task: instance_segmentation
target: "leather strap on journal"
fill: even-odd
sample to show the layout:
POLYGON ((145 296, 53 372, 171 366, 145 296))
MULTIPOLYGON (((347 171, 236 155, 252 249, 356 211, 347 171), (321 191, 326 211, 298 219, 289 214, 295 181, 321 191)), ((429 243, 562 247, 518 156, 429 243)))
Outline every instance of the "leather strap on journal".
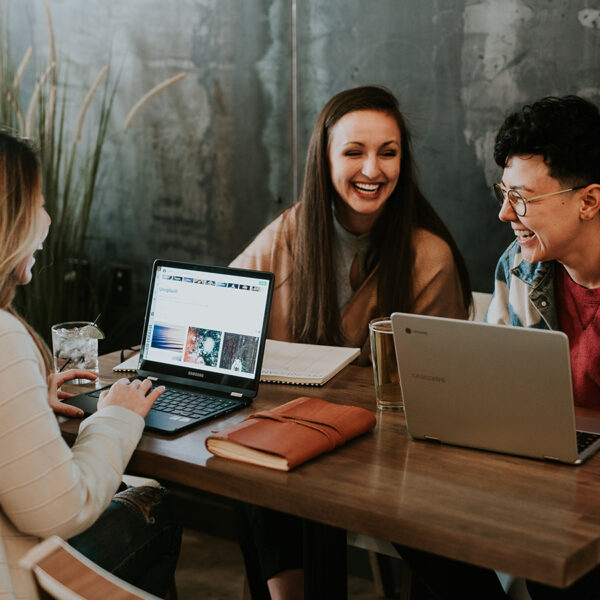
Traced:
POLYGON ((270 419, 276 421, 292 423, 301 426, 310 428, 323 434, 330 441, 330 450, 333 450, 337 446, 341 445, 346 441, 339 432, 333 426, 322 423, 318 423, 308 420, 299 419, 298 417, 291 417, 283 415, 277 415, 268 411, 263 411, 248 416, 247 419, 258 418, 270 419))

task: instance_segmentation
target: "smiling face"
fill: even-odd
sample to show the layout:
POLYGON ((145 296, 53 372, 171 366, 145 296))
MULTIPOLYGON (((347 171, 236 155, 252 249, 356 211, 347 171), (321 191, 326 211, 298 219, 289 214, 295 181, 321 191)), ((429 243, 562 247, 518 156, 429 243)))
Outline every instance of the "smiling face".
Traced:
POLYGON ((17 266, 15 270, 15 274, 20 285, 25 285, 31 281, 32 275, 32 268, 35 263, 35 252, 41 249, 44 241, 48 233, 51 220, 44 206, 44 198, 40 192, 38 203, 36 220, 38 231, 35 242, 27 255, 17 266))
POLYGON ((356 234, 360 234, 368 232, 382 212, 386 202, 395 188, 400 174, 401 150, 400 130, 396 121, 393 117, 383 112, 371 110, 349 112, 337 121, 330 131, 328 152, 331 181, 336 192, 335 205, 337 215, 342 225, 349 231, 356 234))
MULTIPOLYGON (((570 264, 581 251, 581 228, 583 224, 580 199, 584 189, 550 196, 527 204, 526 216, 519 217, 506 199, 499 213, 500 220, 510 223, 521 249, 523 258, 529 262, 556 260, 564 264, 570 264)), ((541 155, 526 156, 517 154, 509 159, 503 173, 502 184, 504 189, 516 189, 525 199, 562 190, 571 186, 563 184, 549 175, 549 170, 541 155)))

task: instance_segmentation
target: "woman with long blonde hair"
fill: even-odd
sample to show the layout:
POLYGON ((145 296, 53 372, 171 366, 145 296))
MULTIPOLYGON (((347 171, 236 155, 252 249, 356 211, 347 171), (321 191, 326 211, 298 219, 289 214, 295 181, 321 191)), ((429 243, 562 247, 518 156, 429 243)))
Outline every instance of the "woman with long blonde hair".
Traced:
POLYGON ((79 377, 93 379, 97 376, 91 371, 73 370, 53 374, 48 347, 11 305, 18 285, 25 285, 31 280, 35 252, 42 246, 50 225, 50 218, 45 210, 39 162, 35 151, 24 141, 0 131, 0 586, 7 598, 37 598, 37 591, 29 573, 20 569, 18 559, 42 538, 54 535, 62 536, 90 559, 131 583, 158 595, 164 595, 172 580, 180 545, 180 528, 171 522, 163 488, 142 487, 125 489, 115 495, 121 484, 121 476, 142 434, 145 416, 164 388, 151 389, 151 382, 120 380, 100 396, 97 412, 82 422, 78 436, 72 448, 64 442, 53 411, 75 415, 74 409, 59 402, 66 395, 58 390, 64 382, 79 377))

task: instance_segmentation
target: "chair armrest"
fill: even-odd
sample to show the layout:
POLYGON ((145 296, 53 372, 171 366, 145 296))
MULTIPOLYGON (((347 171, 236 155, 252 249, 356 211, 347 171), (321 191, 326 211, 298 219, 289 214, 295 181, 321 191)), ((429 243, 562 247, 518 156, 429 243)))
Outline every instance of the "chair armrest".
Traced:
POLYGON ((58 537, 54 536, 43 541, 28 552, 19 562, 22 567, 31 571, 39 588, 57 600, 90 600, 98 598, 110 598, 114 600, 161 600, 155 596, 145 592, 123 581, 95 564, 58 537))

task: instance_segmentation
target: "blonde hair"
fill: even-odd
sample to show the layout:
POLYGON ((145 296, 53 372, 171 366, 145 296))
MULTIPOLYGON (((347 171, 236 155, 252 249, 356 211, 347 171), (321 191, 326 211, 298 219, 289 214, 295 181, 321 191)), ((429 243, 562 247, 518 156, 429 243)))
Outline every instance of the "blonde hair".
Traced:
POLYGON ((12 304, 19 281, 15 270, 35 249, 39 241, 39 236, 42 225, 40 221, 39 200, 41 192, 41 176, 39 159, 36 152, 27 142, 4 131, 0 131, 0 309, 6 310, 21 321, 33 339, 42 356, 47 374, 51 372, 51 357, 49 349, 42 339, 16 311, 12 304))

